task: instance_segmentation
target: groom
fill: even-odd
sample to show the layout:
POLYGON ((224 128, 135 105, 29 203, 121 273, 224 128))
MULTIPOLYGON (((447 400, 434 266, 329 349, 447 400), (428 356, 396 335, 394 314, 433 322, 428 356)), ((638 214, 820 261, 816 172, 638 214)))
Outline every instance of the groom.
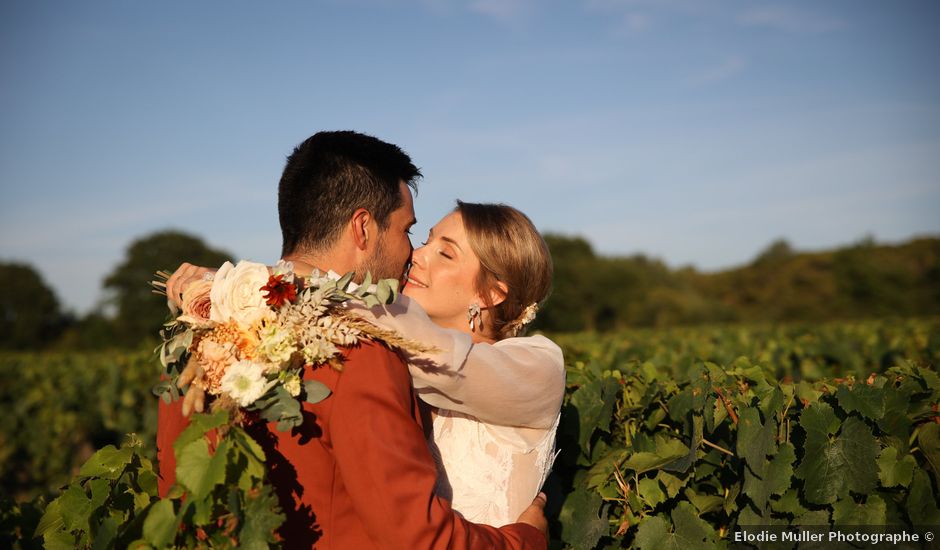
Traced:
MULTIPOLYGON (((306 369, 304 378, 323 382, 333 393, 318 404, 303 403, 305 422, 292 432, 278 432, 271 426, 255 425, 253 434, 265 450, 273 483, 287 518, 280 531, 287 547, 350 548, 546 548, 543 500, 539 499, 523 513, 518 523, 498 528, 468 522, 451 510, 450 503, 433 495, 437 472, 426 443, 420 410, 406 365, 399 356, 380 344, 365 342, 346 351, 343 372, 328 368, 306 369)), ((282 257, 292 262, 298 275, 306 275, 315 268, 342 273, 354 271, 361 277, 368 271, 376 278, 401 278, 411 252, 409 230, 415 222, 412 195, 420 172, 397 146, 355 132, 321 132, 304 141, 289 157, 279 185, 278 208, 283 238, 282 257)), ((162 495, 175 480, 172 443, 185 426, 180 400, 167 406, 161 400, 158 436, 162 495)))

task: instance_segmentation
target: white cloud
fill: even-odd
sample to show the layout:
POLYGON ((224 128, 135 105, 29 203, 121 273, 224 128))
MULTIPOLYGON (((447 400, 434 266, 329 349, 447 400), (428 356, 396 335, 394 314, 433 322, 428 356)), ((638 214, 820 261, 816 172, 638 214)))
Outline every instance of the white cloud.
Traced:
POLYGON ((796 10, 792 8, 781 6, 769 6, 765 7, 753 8, 738 15, 737 22, 745 26, 762 27, 767 27, 789 32, 806 33, 818 33, 838 30, 845 27, 846 23, 842 20, 817 14, 796 10))

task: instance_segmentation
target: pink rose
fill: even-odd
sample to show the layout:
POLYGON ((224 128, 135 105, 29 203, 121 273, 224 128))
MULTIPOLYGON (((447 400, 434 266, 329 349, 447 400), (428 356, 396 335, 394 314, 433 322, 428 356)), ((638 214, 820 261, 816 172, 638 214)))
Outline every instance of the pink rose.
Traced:
POLYGON ((179 319, 192 324, 199 324, 207 322, 210 318, 211 306, 210 294, 212 287, 212 281, 201 280, 189 284, 183 292, 181 305, 182 313, 179 319))

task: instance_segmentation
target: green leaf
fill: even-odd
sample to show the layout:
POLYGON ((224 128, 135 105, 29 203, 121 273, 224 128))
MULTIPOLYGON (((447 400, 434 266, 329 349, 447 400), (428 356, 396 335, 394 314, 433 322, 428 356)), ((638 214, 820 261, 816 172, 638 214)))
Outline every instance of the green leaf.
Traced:
POLYGON ((657 474, 656 478, 664 487, 669 498, 674 498, 685 484, 686 480, 681 479, 673 475, 661 470, 657 474))
POLYGON ((187 488, 194 499, 199 500, 205 498, 215 486, 224 482, 225 476, 225 466, 230 443, 227 439, 221 439, 214 455, 209 455, 208 444, 203 438, 190 443, 179 452, 176 471, 177 480, 187 488))
POLYGON ((94 537, 93 545, 91 550, 102 550, 110 548, 117 535, 118 527, 119 527, 117 521, 112 516, 104 519, 98 527, 94 537))
POLYGON ((796 389, 796 394, 798 398, 810 404, 816 403, 822 394, 822 392, 815 390, 812 384, 804 380, 799 382, 796 389))
POLYGON ((613 474, 615 469, 622 463, 629 453, 626 449, 614 449, 595 462, 587 473, 586 478, 586 486, 589 488, 596 488, 602 486, 613 474))
POLYGON ((81 546, 78 542, 76 537, 70 533, 62 531, 52 531, 43 536, 43 547, 47 550, 73 550, 76 548, 81 546))
POLYGON ((794 525, 809 526, 821 526, 830 525, 830 515, 828 510, 824 509, 822 510, 817 510, 809 511, 796 518, 793 523, 794 525))
POLYGON ((797 489, 789 489, 782 495, 780 499, 776 500, 771 499, 770 504, 772 510, 779 513, 791 514, 795 517, 805 514, 807 510, 800 502, 797 489))
POLYGON ((363 281, 360 285, 356 295, 361 297, 366 294, 369 290, 369 288, 372 284, 372 276, 371 272, 367 271, 363 281))
POLYGON ((331 390, 324 384, 316 380, 308 380, 304 382, 305 400, 309 403, 318 403, 323 400, 331 394, 331 390))
POLYGON ((51 532, 62 528, 64 524, 60 508, 61 505, 59 497, 48 505, 37 526, 34 537, 42 537, 51 532))
POLYGON ((836 394, 839 404, 847 413, 856 412, 867 418, 874 420, 879 420, 885 415, 885 393, 883 389, 875 386, 862 383, 856 383, 850 390, 847 385, 840 385, 836 394))
POLYGON ((65 529, 69 531, 82 531, 86 533, 89 531, 89 518, 91 511, 91 501, 82 488, 72 485, 67 488, 59 498, 60 508, 65 529))
POLYGON ((760 411, 756 408, 750 407, 742 410, 739 416, 736 450, 738 456, 742 457, 754 473, 759 477, 763 475, 763 467, 766 461, 766 457, 773 448, 776 429, 775 421, 771 418, 763 425, 760 420, 760 411))
POLYGON ((724 498, 720 496, 698 493, 691 488, 686 488, 684 494, 686 498, 696 509, 699 515, 723 508, 724 503, 724 498))
POLYGON ((275 531, 283 522, 285 517, 279 510, 279 503, 270 486, 264 486, 260 493, 255 497, 248 497, 244 512, 244 523, 239 534, 239 547, 248 550, 266 550, 276 543, 275 531))
POLYGON ((667 522, 660 516, 649 517, 640 524, 635 541, 636 546, 641 550, 688 550, 692 548, 701 549, 709 549, 716 548, 714 540, 715 536, 714 530, 705 522, 698 517, 692 505, 686 502, 681 502, 671 514, 673 526, 670 530, 667 522))
POLYGON ((911 485, 906 504, 908 513, 912 522, 916 526, 933 526, 940 525, 940 511, 937 506, 930 477, 924 470, 918 467, 914 472, 911 485))
POLYGON ((177 519, 172 501, 168 499, 162 499, 152 506, 149 510, 143 524, 143 538, 154 547, 160 549, 170 544, 174 540, 178 525, 177 519))
POLYGON ((911 379, 907 379, 897 387, 885 386, 885 408, 892 413, 885 415, 877 422, 882 431, 898 438, 906 444, 910 438, 912 422, 908 412, 911 401, 911 397, 915 390, 917 383, 911 379))
POLYGON ((792 486, 793 466, 796 457, 793 445, 785 442, 779 449, 773 460, 765 462, 761 469, 764 473, 762 478, 745 469, 744 494, 749 496, 759 510, 763 511, 766 507, 769 498, 773 495, 781 495, 792 486))
POLYGON ((356 273, 352 271, 347 273, 339 279, 336 283, 336 288, 340 290, 345 291, 349 284, 352 280, 356 273))
POLYGON ((827 504, 835 502, 836 497, 847 488, 866 495, 876 486, 878 478, 878 465, 876 459, 879 447, 869 427, 854 416, 846 420, 838 437, 830 437, 837 422, 831 409, 825 403, 818 403, 802 412, 800 422, 807 434, 804 459, 795 471, 797 477, 805 480, 804 488, 807 501, 818 504, 827 504), (809 412, 819 409, 810 416, 809 412))
POLYGON ((886 504, 878 495, 869 495, 866 502, 861 504, 857 503, 850 497, 844 498, 833 504, 833 520, 836 525, 864 525, 883 526, 886 522, 886 504))
POLYGON ((608 535, 610 530, 608 525, 607 512, 604 508, 602 498, 592 491, 582 488, 578 488, 566 498, 559 516, 562 526, 561 539, 569 545, 575 548, 594 548, 602 536, 608 535))
POLYGON ((651 508, 655 508, 659 504, 666 500, 666 496, 661 487, 659 482, 654 478, 643 478, 639 480, 637 488, 640 498, 644 500, 651 508))
POLYGON ((99 477, 110 480, 117 479, 123 471, 125 466, 130 463, 133 457, 133 449, 129 448, 124 448, 118 449, 111 445, 107 445, 91 456, 82 466, 79 472, 79 476, 86 477, 99 477))
POLYGON ((589 451, 589 443, 596 428, 605 432, 609 430, 613 409, 619 388, 619 384, 612 378, 606 378, 601 380, 594 380, 582 386, 573 393, 570 400, 571 404, 577 409, 579 420, 579 445, 583 452, 589 451))
MULTIPOLYGON (((658 516, 648 517, 640 523, 634 542, 636 548, 640 550, 659 550, 668 548, 664 543, 670 531, 668 522, 661 516, 657 515, 658 516)), ((593 548, 593 544, 592 546, 576 547, 578 548, 593 548)))
POLYGON ((874 437, 870 427, 862 421, 854 417, 851 417, 844 422, 839 439, 845 457, 846 469, 846 479, 848 488, 860 494, 867 494, 877 486, 879 469, 877 463, 877 457, 880 449, 877 441, 874 437))
POLYGON ((879 477, 883 487, 892 487, 900 485, 906 487, 910 484, 916 462, 913 456, 908 454, 901 460, 898 459, 898 452, 896 448, 890 446, 883 449, 878 459, 879 473, 879 477))
POLYGON ((270 401, 260 411, 261 416, 267 421, 278 423, 277 430, 285 431, 302 423, 301 403, 292 396, 283 386, 279 385, 274 388, 274 394, 270 401))
POLYGON ((692 414, 692 435, 688 453, 684 456, 664 466, 664 469, 671 471, 683 473, 687 471, 697 459, 698 451, 703 439, 703 419, 701 414, 692 414))
POLYGON ((232 427, 228 435, 233 444, 233 449, 239 456, 235 457, 229 461, 230 474, 233 468, 238 485, 243 491, 249 491, 265 478, 265 455, 262 449, 253 438, 248 435, 242 428, 232 427))
POLYGON ((196 440, 204 437, 206 433, 227 423, 229 419, 229 415, 227 411, 220 411, 210 414, 193 414, 190 418, 190 425, 182 432, 173 445, 175 453, 178 457, 181 448, 196 440))
POLYGON ((689 453, 689 448, 684 445, 681 441, 674 439, 665 439, 658 435, 658 438, 655 452, 640 452, 632 454, 624 463, 624 467, 633 470, 639 475, 647 471, 660 468, 665 465, 689 453))
POLYGON ((922 453, 930 464, 933 471, 936 475, 940 475, 940 424, 931 422, 922 425, 919 429, 917 439, 922 453))

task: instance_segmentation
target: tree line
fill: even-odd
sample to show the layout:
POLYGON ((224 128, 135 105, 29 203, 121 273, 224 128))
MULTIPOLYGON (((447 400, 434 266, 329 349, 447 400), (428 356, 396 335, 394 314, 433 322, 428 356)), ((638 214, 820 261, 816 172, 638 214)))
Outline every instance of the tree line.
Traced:
MULTIPOLYGON (((598 255, 585 238, 557 235, 546 235, 555 266, 552 294, 539 314, 532 328, 549 332, 608 331, 631 327, 660 327, 725 322, 815 321, 893 316, 904 317, 940 314, 940 237, 923 237, 898 245, 879 244, 870 239, 826 252, 799 252, 782 239, 771 244, 746 265, 715 272, 702 272, 690 267, 672 269, 660 260, 643 255, 620 257, 598 255)), ((147 283, 158 269, 171 270, 184 261, 213 266, 234 258, 229 252, 211 247, 199 238, 179 231, 165 231, 138 238, 128 246, 124 259, 102 282, 105 299, 92 312, 80 317, 64 310, 56 295, 33 266, 17 263, 0 263, 0 349, 89 349, 115 347, 136 348, 154 341, 168 313, 163 297, 153 294, 147 283)))

